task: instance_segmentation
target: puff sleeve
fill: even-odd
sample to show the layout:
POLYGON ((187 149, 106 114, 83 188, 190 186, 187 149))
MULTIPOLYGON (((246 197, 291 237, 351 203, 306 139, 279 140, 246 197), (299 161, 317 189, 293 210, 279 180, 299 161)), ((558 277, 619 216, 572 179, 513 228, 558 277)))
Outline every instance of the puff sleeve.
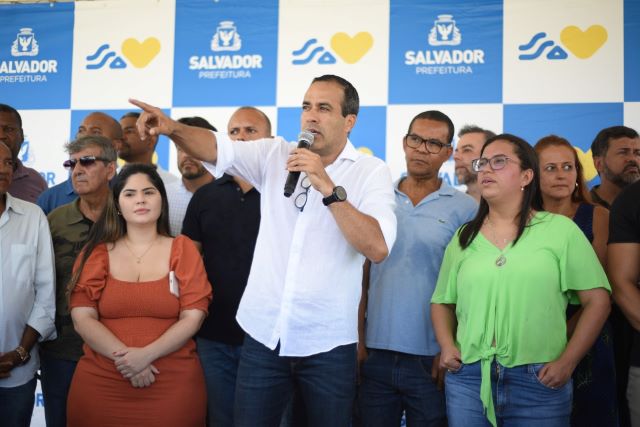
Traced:
POLYGON ((208 314, 208 308, 212 298, 212 287, 208 280, 203 261, 200 254, 192 240, 183 235, 179 235, 175 239, 171 256, 170 265, 171 271, 173 271, 178 282, 179 290, 179 294, 180 310, 195 309, 201 310, 208 314))
MULTIPOLYGON (((80 277, 71 294, 70 301, 70 309, 77 307, 91 307, 97 309, 98 302, 106 283, 109 272, 109 260, 106 245, 102 244, 96 246, 88 258, 84 266, 80 277)), ((76 260, 73 269, 74 273, 79 267, 80 261, 82 257, 82 253, 76 260)))

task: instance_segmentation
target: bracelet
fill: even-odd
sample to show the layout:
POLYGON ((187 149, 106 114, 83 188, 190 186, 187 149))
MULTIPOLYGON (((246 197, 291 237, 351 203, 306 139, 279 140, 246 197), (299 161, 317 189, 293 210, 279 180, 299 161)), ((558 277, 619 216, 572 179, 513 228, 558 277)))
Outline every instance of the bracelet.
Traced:
POLYGON ((14 350, 18 355, 20 359, 20 366, 25 364, 29 361, 30 357, 31 357, 29 352, 22 346, 17 346, 14 350))

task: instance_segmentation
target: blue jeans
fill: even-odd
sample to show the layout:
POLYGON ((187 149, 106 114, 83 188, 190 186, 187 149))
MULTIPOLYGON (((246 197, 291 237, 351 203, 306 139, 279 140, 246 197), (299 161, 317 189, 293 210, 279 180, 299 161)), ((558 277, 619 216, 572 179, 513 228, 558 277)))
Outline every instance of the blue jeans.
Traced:
POLYGON ((444 392, 438 390, 431 377, 431 369, 433 361, 433 356, 421 356, 385 350, 368 349, 368 357, 361 366, 361 382, 359 394, 359 407, 363 426, 374 427, 400 426, 402 414, 406 410, 407 426, 446 426, 446 409, 444 392))
POLYGON ((207 400, 208 426, 233 427, 233 411, 237 372, 242 346, 235 346, 203 338, 196 337, 197 350, 204 372, 207 391, 207 400))
POLYGON ((8 388, 4 388, 0 387, 0 425, 7 427, 30 427, 35 400, 35 392, 37 381, 35 377, 33 379, 20 386, 8 388))
POLYGON ((47 427, 66 427, 67 423, 66 413, 67 401, 67 397, 77 362, 73 361, 54 358, 42 352, 40 353, 41 371, 41 384, 44 402, 45 418, 47 427))
POLYGON ((284 411, 291 398, 294 383, 297 384, 305 406, 310 426, 349 427, 355 395, 356 377, 356 343, 337 347, 327 352, 305 357, 282 357, 278 355, 279 346, 273 351, 246 335, 243 347, 236 386, 236 396, 234 416, 237 427, 279 426, 284 411))
MULTIPOLYGON (((537 377, 544 364, 532 364, 506 368, 494 361, 491 368, 491 385, 498 426, 539 427, 569 427, 572 403, 572 380, 557 389, 552 389, 542 384, 537 377)), ((480 397, 481 371, 480 362, 469 364, 463 364, 459 371, 446 373, 445 388, 448 420, 450 427, 492 426, 485 415, 480 397)))

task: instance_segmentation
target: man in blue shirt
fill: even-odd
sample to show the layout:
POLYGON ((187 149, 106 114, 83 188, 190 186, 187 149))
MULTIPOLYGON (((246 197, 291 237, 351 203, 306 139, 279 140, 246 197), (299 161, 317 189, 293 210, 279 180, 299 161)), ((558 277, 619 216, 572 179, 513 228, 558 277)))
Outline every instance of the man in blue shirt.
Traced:
POLYGON ((449 117, 438 111, 425 111, 413 118, 403 142, 408 174, 395 184, 397 228, 396 243, 389 257, 379 264, 366 262, 360 315, 366 310, 366 326, 361 321, 360 360, 364 359, 361 368, 361 385, 359 402, 363 426, 399 426, 405 410, 408 425, 433 426, 446 426, 446 408, 442 385, 443 373, 438 368, 440 351, 430 319, 430 299, 435 287, 445 249, 458 227, 474 217, 478 206, 473 198, 454 189, 437 176, 440 166, 451 156, 454 127, 449 117))

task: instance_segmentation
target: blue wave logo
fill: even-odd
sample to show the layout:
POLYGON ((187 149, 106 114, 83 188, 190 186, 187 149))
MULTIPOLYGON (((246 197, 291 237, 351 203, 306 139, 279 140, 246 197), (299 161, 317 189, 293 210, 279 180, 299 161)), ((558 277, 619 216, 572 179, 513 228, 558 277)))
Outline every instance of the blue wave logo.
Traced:
POLYGON ((96 51, 96 52, 86 57, 87 62, 86 69, 93 70, 101 69, 108 63, 109 68, 114 69, 123 69, 127 67, 127 63, 111 49, 109 44, 102 44, 96 51))
POLYGON ((317 39, 313 38, 307 40, 301 48, 293 51, 292 53, 295 59, 291 60, 293 65, 304 65, 311 62, 319 55, 316 62, 319 64, 336 64, 336 57, 333 55, 322 46, 318 44, 317 39))
POLYGON ((552 40, 544 40, 548 35, 544 32, 539 32, 533 36, 529 42, 523 45, 518 46, 519 51, 526 52, 519 55, 519 60, 533 60, 539 57, 549 48, 551 48, 546 55, 546 58, 552 60, 562 60, 567 59, 568 55, 566 51, 559 46, 552 40), (542 42, 539 45, 538 42, 542 42))

